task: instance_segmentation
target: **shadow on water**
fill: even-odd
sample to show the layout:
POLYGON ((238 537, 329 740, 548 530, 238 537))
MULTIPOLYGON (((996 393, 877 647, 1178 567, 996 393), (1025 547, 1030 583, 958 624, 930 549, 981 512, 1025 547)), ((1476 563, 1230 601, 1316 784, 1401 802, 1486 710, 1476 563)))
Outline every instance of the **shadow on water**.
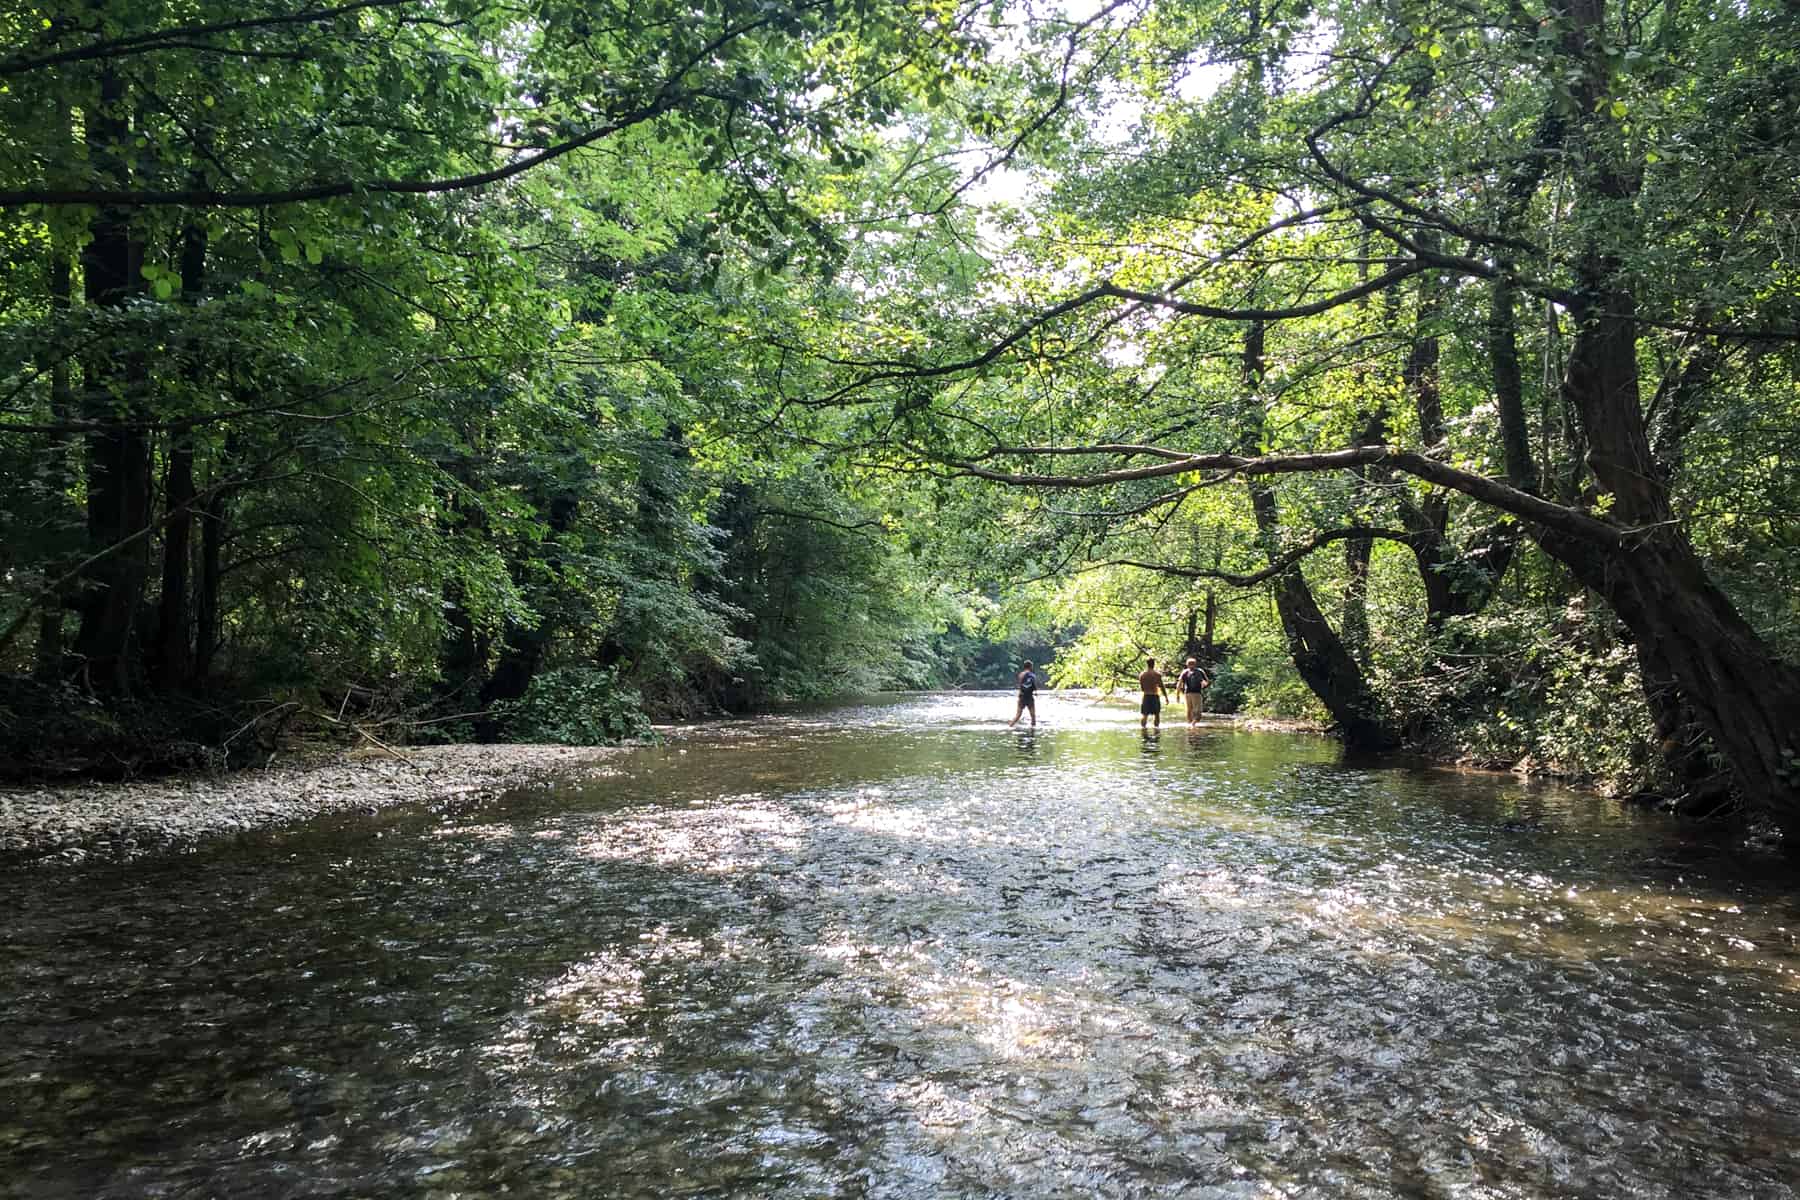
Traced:
POLYGON ((597 1195, 622 1196, 1790 1196, 1800 1132, 1800 982, 1785 900, 1670 861, 1672 830, 1588 796, 1485 777, 1346 766, 1322 740, 1210 728, 1140 737, 1134 712, 1045 700, 1038 731, 1006 730, 998 695, 920 698, 727 726, 629 756, 620 775, 592 785, 517 793, 479 808, 332 820, 183 858, 2 884, 14 934, 0 969, 0 1085, 17 1102, 0 1121, 0 1193, 23 1196, 597 1195))

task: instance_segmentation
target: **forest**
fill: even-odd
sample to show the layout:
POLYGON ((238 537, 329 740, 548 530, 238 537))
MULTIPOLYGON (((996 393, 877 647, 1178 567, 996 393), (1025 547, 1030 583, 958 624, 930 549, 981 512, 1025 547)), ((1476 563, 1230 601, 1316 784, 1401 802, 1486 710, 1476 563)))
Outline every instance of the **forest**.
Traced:
POLYGON ((644 735, 651 723, 897 687, 1002 686, 1034 654, 1058 687, 1128 687, 1146 654, 1203 658, 1226 708, 1320 721, 1350 747, 1562 775, 1702 817, 1736 813, 1800 841, 1800 8, 1791 0, 1088 0, 514 0, 17 0, 0 11, 0 750, 9 774, 193 769, 240 761, 301 730, 412 741, 607 741, 644 735))

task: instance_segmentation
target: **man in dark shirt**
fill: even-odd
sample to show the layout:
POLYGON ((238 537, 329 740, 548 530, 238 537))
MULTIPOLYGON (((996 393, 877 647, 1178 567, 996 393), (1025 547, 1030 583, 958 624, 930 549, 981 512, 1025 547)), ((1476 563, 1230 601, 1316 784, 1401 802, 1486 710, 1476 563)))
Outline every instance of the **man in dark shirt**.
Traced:
POLYGON ((1176 692, 1185 698, 1187 723, 1190 728, 1198 726, 1203 710, 1204 691, 1209 685, 1210 681, 1198 664, 1197 659, 1191 657, 1186 660, 1186 667, 1178 676, 1176 692))
POLYGON ((1009 724, 1009 728, 1014 727, 1022 715, 1028 710, 1031 715, 1031 727, 1035 728, 1036 721, 1035 708, 1035 691, 1038 681, 1031 661, 1026 659, 1022 670, 1017 674, 1018 694, 1018 707, 1012 720, 1009 724))
POLYGON ((1140 688, 1142 693, 1140 727, 1148 731, 1150 722, 1154 720, 1156 729, 1160 731, 1160 715, 1162 698, 1167 689, 1161 674, 1156 668, 1156 660, 1152 657, 1147 659, 1147 669, 1139 675, 1140 688))

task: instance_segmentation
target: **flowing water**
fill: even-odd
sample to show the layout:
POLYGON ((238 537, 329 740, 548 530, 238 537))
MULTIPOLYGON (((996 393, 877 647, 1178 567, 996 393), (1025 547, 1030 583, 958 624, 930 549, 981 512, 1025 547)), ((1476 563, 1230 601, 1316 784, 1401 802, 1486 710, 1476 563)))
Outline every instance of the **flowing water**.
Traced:
POLYGON ((1039 731, 1006 731, 1007 695, 930 697, 715 727, 620 757, 611 776, 481 804, 322 821, 165 860, 0 879, 0 1195, 40 1197, 520 1196, 525 1197, 1792 1197, 1800 1186, 1800 908, 1777 882, 1740 882, 1749 863, 1602 799, 1489 777, 1348 765, 1321 739, 1210 727, 1140 738, 1134 713, 1047 695, 1039 731))

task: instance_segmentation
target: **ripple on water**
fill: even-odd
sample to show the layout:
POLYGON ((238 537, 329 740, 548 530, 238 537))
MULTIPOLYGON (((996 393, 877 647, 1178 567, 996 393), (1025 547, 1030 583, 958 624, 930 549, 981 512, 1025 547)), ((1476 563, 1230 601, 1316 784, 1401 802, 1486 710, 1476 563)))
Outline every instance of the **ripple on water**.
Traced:
POLYGON ((522 793, 462 815, 425 814, 267 835, 186 859, 3 884, 15 935, 0 968, 0 1082, 17 1102, 0 1122, 0 1192, 10 1195, 823 1196, 1791 1196, 1800 1168, 1796 961, 1787 900, 1732 884, 1708 851, 1595 799, 1483 777, 1346 767, 1321 740, 1210 728, 1144 740, 1127 711, 1046 695, 1038 733, 1007 732, 1005 695, 933 697, 734 725, 633 754, 594 787, 522 793))

